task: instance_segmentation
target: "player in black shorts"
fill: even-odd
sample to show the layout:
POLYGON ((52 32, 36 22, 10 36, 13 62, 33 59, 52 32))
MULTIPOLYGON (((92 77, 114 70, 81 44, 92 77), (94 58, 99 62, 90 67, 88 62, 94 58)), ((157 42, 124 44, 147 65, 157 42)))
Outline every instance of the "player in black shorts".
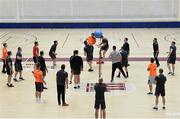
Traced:
POLYGON ((93 71, 92 67, 93 57, 93 53, 94 49, 93 46, 87 44, 87 41, 84 41, 84 46, 85 44, 84 51, 84 55, 86 56, 86 60, 90 68, 88 71, 90 72, 93 71))
MULTIPOLYGON (((122 62, 121 60, 122 64, 122 67, 124 67, 126 72, 126 76, 129 77, 128 68, 129 64, 128 66, 128 52, 124 50, 123 46, 120 51, 121 56, 122 58, 122 62)), ((120 73, 116 76, 120 78, 120 76, 121 72, 118 72, 120 73)))
POLYGON ((72 84, 72 79, 74 74, 73 71, 72 65, 73 66, 72 62, 73 64, 72 60, 75 55, 75 51, 73 51, 73 55, 71 56, 69 60, 71 71, 70 80, 70 84, 72 84))
POLYGON ((100 48, 100 58, 105 58, 105 55, 107 51, 109 48, 109 46, 108 39, 104 38, 102 38, 102 42, 98 45, 100 48), (102 53, 102 52, 103 52, 104 53, 102 53), (103 57, 102 55, 103 54, 103 57))
POLYGON ((14 87, 14 86, 11 82, 13 73, 14 73, 12 65, 12 61, 11 57, 12 55, 11 51, 8 51, 8 56, 6 58, 6 72, 8 76, 8 81, 7 86, 10 87, 14 87))
POLYGON ((175 69, 176 55, 176 48, 174 40, 171 44, 170 49, 168 56, 167 64, 169 71, 169 73, 167 74, 175 75, 175 69), (172 72, 171 69, 170 64, 172 64, 172 72))
POLYGON ((56 57, 57 53, 56 52, 56 48, 58 44, 59 43, 55 40, 53 45, 51 47, 49 53, 49 55, 53 61, 53 69, 56 65, 56 57))
POLYGON ((158 38, 154 38, 153 43, 153 49, 154 53, 152 54, 154 54, 154 58, 156 62, 158 68, 160 66, 158 58, 159 52, 159 45, 157 39, 158 38))
POLYGON ((18 72, 19 74, 19 78, 20 80, 24 80, 24 78, 22 76, 23 67, 22 66, 22 48, 20 47, 18 47, 18 50, 16 54, 15 65, 15 75, 13 79, 13 80, 17 82, 18 81, 17 78, 16 79, 18 72))
POLYGON ((163 69, 159 69, 159 76, 156 76, 155 80, 156 82, 155 97, 156 95, 155 106, 154 105, 153 109, 158 110, 159 96, 161 95, 162 96, 163 108, 164 110, 165 108, 165 90, 166 76, 163 75, 163 69))
POLYGON ((74 82, 75 84, 74 89, 80 88, 80 76, 81 72, 83 69, 83 59, 79 56, 78 55, 78 50, 76 50, 74 51, 75 55, 72 59, 72 68, 74 76, 74 82))
MULTIPOLYGON (((44 52, 42 51, 40 51, 40 56, 38 58, 38 62, 40 65, 40 70, 42 71, 44 80, 45 80, 46 74, 47 72, 48 74, 48 70, 46 66, 45 60, 43 56, 44 56, 44 52)), ((47 88, 43 86, 44 89, 48 89, 47 88)))
POLYGON ((122 46, 124 50, 128 53, 128 57, 130 53, 130 47, 128 42, 128 38, 124 38, 124 42, 123 46, 122 46))
POLYGON ((98 83, 94 86, 95 92, 95 106, 94 104, 95 112, 95 118, 97 119, 99 115, 99 108, 100 110, 100 115, 103 116, 99 118, 104 118, 105 119, 106 118, 106 114, 105 109, 106 109, 105 98, 104 93, 107 89, 106 90, 106 86, 107 85, 103 84, 103 79, 99 79, 99 83, 98 83))

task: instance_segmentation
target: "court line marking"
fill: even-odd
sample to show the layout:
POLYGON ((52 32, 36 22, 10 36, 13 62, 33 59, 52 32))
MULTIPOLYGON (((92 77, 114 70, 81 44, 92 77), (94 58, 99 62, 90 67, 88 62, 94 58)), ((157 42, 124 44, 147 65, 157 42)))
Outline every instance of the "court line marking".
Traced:
MULTIPOLYGON (((129 57, 129 59, 128 57, 129 61, 149 61, 150 59, 150 57, 129 57)), ((57 58, 56 61, 58 62, 62 62, 60 61, 65 62, 69 62, 69 57, 60 57, 62 58, 57 58)), ((31 57, 27 58, 29 57, 24 57, 23 60, 24 61, 28 59, 27 63, 28 62, 33 62, 33 59, 31 57)), ((159 61, 167 61, 167 57, 159 57, 159 59, 158 57, 159 61)), ((46 62, 49 62, 53 60, 50 58, 45 57, 46 62)), ((104 61, 111 62, 111 59, 107 58, 105 58, 104 61)), ((98 61, 99 58, 97 57, 95 57, 93 61, 98 61)), ((178 57, 177 56, 176 61, 180 61, 180 57, 178 57)), ((86 61, 86 58, 83 58, 83 61, 86 61)), ((13 62, 15 59, 16 58, 12 58, 13 62)), ((0 62, 2 62, 1 59, 0 62)))
POLYGON ((132 32, 131 34, 138 48, 140 48, 140 47, 136 39, 135 38, 134 34, 132 32))
POLYGON ((66 43, 68 39, 70 34, 68 33, 66 37, 66 38, 63 43, 62 48, 64 48, 64 46, 66 43))

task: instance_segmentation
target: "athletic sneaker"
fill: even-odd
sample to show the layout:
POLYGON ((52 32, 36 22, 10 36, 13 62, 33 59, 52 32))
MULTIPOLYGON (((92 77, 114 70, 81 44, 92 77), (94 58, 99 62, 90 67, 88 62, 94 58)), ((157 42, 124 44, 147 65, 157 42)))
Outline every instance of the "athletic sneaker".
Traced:
POLYGON ((164 105, 163 107, 164 111, 166 108, 164 105))
POLYGON ((21 80, 26 80, 22 77, 18 78, 21 80))
POLYGON ((7 84, 9 88, 10 87, 14 87, 14 85, 12 84, 8 85, 10 84, 7 84))
POLYGON ((154 95, 153 94, 152 92, 150 92, 146 94, 150 95, 154 95))
POLYGON ((78 88, 80 88, 79 84, 77 87, 78 88))
POLYGON ((172 72, 169 72, 168 75, 172 74, 172 72))
POLYGON ((90 72, 95 71, 92 69, 87 70, 90 72))
POLYGON ((39 100, 38 103, 46 103, 46 101, 44 100, 39 100))
POLYGON ((75 87, 74 85, 74 89, 77 89, 76 85, 75 87))
POLYGON ((12 79, 16 82, 17 82, 19 81, 15 78, 12 79))
POLYGON ((65 103, 61 106, 69 106, 69 104, 65 103))
POLYGON ((171 73, 172 76, 175 76, 175 73, 171 73))
POLYGON ((72 84, 72 82, 71 80, 69 84, 72 84))
POLYGON ((153 107, 154 110, 158 110, 158 107, 153 107))
POLYGON ((3 71, 1 72, 5 74, 6 72, 7 71, 3 71))

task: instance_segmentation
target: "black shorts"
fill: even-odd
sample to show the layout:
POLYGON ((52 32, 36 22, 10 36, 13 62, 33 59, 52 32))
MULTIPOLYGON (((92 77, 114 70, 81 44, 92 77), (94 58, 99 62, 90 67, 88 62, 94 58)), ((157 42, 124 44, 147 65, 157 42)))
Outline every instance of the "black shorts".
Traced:
POLYGON ((122 61, 122 67, 128 67, 128 61, 122 61))
POLYGON ((96 100, 95 103, 94 108, 96 109, 100 109, 98 108, 102 109, 106 109, 106 105, 104 100, 96 100))
POLYGON ((43 92, 43 83, 35 82, 35 85, 36 91, 41 92, 43 92))
POLYGON ((23 70, 22 66, 23 65, 19 63, 15 63, 15 71, 18 72, 22 71, 23 70))
POLYGON ((160 96, 165 96, 165 89, 163 88, 156 88, 155 92, 155 96, 157 96, 162 95, 160 96))
POLYGON ((38 57, 33 56, 33 60, 35 64, 38 63, 38 57))
POLYGON ((6 70, 6 72, 8 76, 12 75, 12 73, 8 67, 6 70))
POLYGON ((80 69, 74 69, 73 72, 74 75, 80 75, 81 71, 80 69))
POLYGON ((87 56, 86 59, 87 63, 88 62, 93 60, 93 56, 87 56))
POLYGON ((56 59, 56 55, 53 53, 49 53, 49 55, 51 58, 52 59, 56 59))
POLYGON ((176 60, 176 58, 174 57, 169 57, 167 61, 169 64, 175 64, 176 60))
POLYGON ((102 46, 100 49, 102 52, 102 50, 107 51, 109 49, 109 45, 104 45, 106 46, 102 46))

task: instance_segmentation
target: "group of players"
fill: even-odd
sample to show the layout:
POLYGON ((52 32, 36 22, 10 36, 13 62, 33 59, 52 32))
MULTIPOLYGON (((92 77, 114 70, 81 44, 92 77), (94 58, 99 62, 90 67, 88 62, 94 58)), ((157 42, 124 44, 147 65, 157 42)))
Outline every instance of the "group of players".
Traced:
MULTIPOLYGON (((154 38, 153 45, 154 54, 154 58, 151 58, 151 62, 148 66, 149 78, 148 82, 150 91, 148 94, 153 94, 152 88, 152 84, 156 84, 156 88, 155 92, 156 98, 156 105, 153 109, 158 109, 158 98, 161 93, 163 100, 163 109, 165 109, 165 89, 164 85, 166 81, 166 77, 163 74, 163 69, 159 69, 159 75, 157 75, 157 69, 160 65, 158 58, 159 52, 159 45, 157 39, 158 38, 154 38), (153 62, 156 61, 156 63, 153 62)), ((41 101, 41 92, 43 92, 43 89, 48 89, 43 85, 46 84, 44 79, 48 70, 46 65, 43 51, 39 51, 38 44, 35 40, 33 50, 33 60, 35 64, 35 68, 33 72, 32 72, 35 78, 36 96, 36 101, 39 102, 41 101)), ((124 38, 124 43, 120 50, 117 50, 115 45, 112 47, 112 51, 109 56, 112 61, 112 65, 111 82, 115 81, 114 80, 114 75, 117 68, 119 69, 119 73, 116 77, 120 77, 121 72, 125 79, 129 77, 127 66, 129 66, 128 61, 128 57, 130 53, 129 43, 128 42, 128 38, 124 38), (123 69, 124 66, 125 72, 123 69)), ((72 80, 74 76, 74 89, 80 89, 80 75, 83 68, 83 61, 82 57, 78 55, 78 50, 74 50, 72 55, 69 60, 71 69, 70 84, 72 84, 72 80)), ((60 97, 62 96, 63 106, 69 106, 65 101, 65 88, 68 87, 68 74, 65 70, 65 64, 61 65, 61 70, 58 71, 56 75, 57 84, 58 104, 61 105, 60 97)), ((14 72, 13 67, 13 62, 11 57, 12 55, 11 51, 7 51, 7 43, 3 43, 2 55, 3 65, 2 73, 7 73, 8 78, 7 87, 15 87, 11 82, 12 77, 14 72)), ((105 104, 104 93, 106 90, 105 85, 103 85, 103 80, 101 77, 98 84, 95 87, 96 94, 95 107, 96 110, 95 115, 97 119, 99 107, 101 110, 102 114, 105 118, 105 108, 106 108, 105 104)), ((93 60, 94 45, 96 44, 96 38, 93 32, 84 42, 84 55, 86 56, 86 60, 89 66, 88 72, 92 72, 93 70, 92 66, 93 60)), ((167 64, 169 71, 168 75, 175 75, 176 48, 174 40, 171 44, 170 49, 167 60, 167 64), (171 69, 170 64, 173 64, 171 69)), ((23 67, 22 66, 22 48, 18 47, 14 64, 15 68, 15 74, 13 80, 18 82, 17 75, 19 72, 19 80, 25 80, 22 76, 23 67)), ((100 49, 99 53, 99 57, 102 61, 98 63, 104 63, 103 60, 109 48, 109 44, 107 38, 101 36, 101 43, 97 45, 100 49)), ((52 68, 56 68, 56 48, 59 42, 55 41, 54 42, 50 49, 49 54, 53 62, 52 68)))

